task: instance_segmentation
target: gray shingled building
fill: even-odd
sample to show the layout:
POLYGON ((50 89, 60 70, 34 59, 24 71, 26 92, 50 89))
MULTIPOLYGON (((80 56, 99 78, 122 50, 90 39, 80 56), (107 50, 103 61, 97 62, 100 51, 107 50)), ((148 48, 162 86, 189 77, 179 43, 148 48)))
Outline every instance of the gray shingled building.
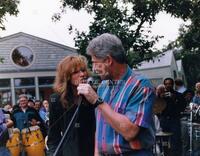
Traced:
POLYGON ((40 99, 42 100, 47 99, 52 92, 52 87, 55 76, 55 72, 57 64, 62 58, 68 55, 76 55, 77 53, 75 49, 67 46, 63 45, 44 39, 21 32, 6 37, 0 38, 0 56, 4 58, 4 62, 0 64, 0 106, 9 103, 16 104, 19 95, 23 93, 28 94, 31 98, 36 99, 40 99))

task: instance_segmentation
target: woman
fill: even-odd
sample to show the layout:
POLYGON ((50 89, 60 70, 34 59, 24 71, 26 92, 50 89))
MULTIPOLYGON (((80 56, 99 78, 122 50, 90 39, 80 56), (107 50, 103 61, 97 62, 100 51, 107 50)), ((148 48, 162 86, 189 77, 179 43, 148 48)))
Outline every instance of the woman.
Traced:
MULTIPOLYGON (((67 56, 59 63, 57 68, 57 72, 54 85, 55 94, 51 95, 50 99, 49 112, 49 129, 47 145, 49 149, 47 152, 48 155, 52 155, 55 151, 65 131, 68 126, 77 107, 78 103, 82 97, 77 94, 77 87, 80 83, 84 83, 88 76, 88 73, 86 59, 82 56, 67 56)), ((69 131, 57 155, 58 156, 94 156, 94 147, 95 125, 95 119, 94 108, 90 105, 88 103, 85 99, 83 99, 80 106, 78 113, 74 121, 70 127, 69 131)))

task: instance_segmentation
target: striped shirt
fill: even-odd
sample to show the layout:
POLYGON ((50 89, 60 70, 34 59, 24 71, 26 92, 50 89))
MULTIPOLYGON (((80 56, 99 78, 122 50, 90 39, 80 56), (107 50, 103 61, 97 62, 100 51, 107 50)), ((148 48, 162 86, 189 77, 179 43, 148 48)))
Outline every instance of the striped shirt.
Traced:
MULTIPOLYGON (((98 89, 98 94, 106 103, 110 105, 113 110, 128 117, 132 122, 140 127, 142 127, 137 137, 132 141, 128 142, 107 123, 98 108, 96 114, 97 116, 97 124, 96 137, 99 152, 103 153, 114 154, 119 154, 136 150, 141 150, 142 153, 148 149, 150 149, 154 143, 155 139, 155 129, 153 121, 152 109, 154 98, 154 89, 151 84, 150 81, 140 75, 134 73, 130 67, 128 67, 126 73, 122 76, 121 80, 115 81, 115 82, 108 80, 104 80, 101 84, 98 89)), ((122 122, 118 124, 123 124, 122 122)))

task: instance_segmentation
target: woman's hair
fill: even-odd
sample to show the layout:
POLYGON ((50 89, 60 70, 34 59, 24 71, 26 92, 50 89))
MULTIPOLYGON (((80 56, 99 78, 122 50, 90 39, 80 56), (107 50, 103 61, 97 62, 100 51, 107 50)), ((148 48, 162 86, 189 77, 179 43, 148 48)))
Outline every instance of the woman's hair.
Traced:
POLYGON ((156 93, 157 95, 161 93, 164 93, 165 91, 165 85, 163 84, 159 84, 156 88, 156 93))
POLYGON ((76 55, 78 56, 68 56, 61 60, 57 66, 56 76, 55 78, 54 87, 54 91, 60 95, 60 100, 64 108, 67 108, 71 106, 73 104, 71 103, 73 98, 72 87, 70 81, 72 74, 79 68, 85 68, 87 71, 88 74, 89 72, 88 73, 87 66, 87 61, 85 57, 80 55, 76 55))

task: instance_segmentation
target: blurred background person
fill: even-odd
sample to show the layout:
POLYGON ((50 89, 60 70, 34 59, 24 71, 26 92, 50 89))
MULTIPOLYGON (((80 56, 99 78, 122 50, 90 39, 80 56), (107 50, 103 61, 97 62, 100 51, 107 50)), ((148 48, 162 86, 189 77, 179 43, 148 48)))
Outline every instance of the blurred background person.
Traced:
POLYGON ((12 120, 8 119, 7 120, 2 110, 2 108, 0 108, 0 156, 11 156, 10 153, 10 152, 6 147, 6 143, 9 138, 8 129, 9 128, 13 126, 13 124, 12 120))
POLYGON ((196 104, 197 106, 197 108, 200 104, 200 82, 197 82, 195 85, 195 94, 192 100, 192 102, 196 104))
POLYGON ((39 114, 42 119, 45 123, 47 125, 48 125, 49 119, 49 102, 46 100, 45 99, 42 103, 42 106, 39 111, 39 114))
POLYGON ((34 100, 30 99, 28 101, 28 106, 32 108, 36 107, 35 106, 34 100))
POLYGON ((165 90, 164 99, 166 103, 166 108, 162 111, 160 119, 160 124, 163 131, 164 132, 174 133, 171 139, 171 150, 169 154, 167 155, 177 156, 182 154, 182 149, 181 130, 181 122, 180 124, 181 112, 183 112, 185 110, 186 106, 186 102, 182 94, 174 90, 174 80, 171 78, 165 78, 163 82, 165 87, 165 90))
POLYGON ((42 106, 42 102, 39 100, 35 100, 35 102, 34 106, 35 110, 39 113, 40 110, 42 106))
POLYGON ((187 89, 184 85, 184 82, 180 79, 175 79, 174 84, 175 82, 175 90, 178 92, 183 94, 187 89))
POLYGON ((19 107, 15 107, 17 108, 13 110, 12 115, 12 119, 14 123, 14 127, 19 129, 20 131, 25 128, 38 125, 40 128, 42 132, 44 137, 46 136, 46 132, 43 121, 39 115, 39 114, 35 109, 28 106, 28 99, 27 95, 23 94, 19 96, 19 107))

